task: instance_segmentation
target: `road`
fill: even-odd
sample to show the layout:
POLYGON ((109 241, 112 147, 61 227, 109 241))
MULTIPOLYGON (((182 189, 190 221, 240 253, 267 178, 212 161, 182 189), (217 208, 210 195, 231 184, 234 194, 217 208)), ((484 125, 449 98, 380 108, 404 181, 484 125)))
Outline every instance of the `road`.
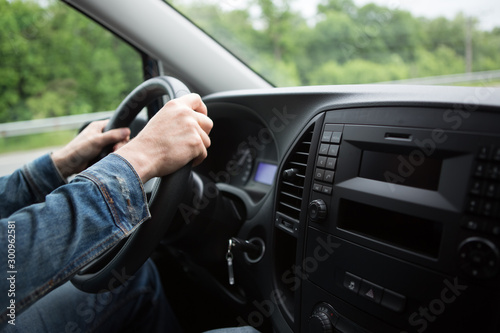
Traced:
POLYGON ((4 154, 0 154, 0 177, 11 173, 21 166, 48 152, 55 151, 58 147, 47 147, 45 148, 39 149, 20 152, 8 153, 4 154))

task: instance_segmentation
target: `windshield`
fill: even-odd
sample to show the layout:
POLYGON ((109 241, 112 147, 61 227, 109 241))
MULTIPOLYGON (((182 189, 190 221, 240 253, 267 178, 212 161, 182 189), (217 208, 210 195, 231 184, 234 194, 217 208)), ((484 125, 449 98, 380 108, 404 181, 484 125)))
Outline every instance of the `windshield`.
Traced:
POLYGON ((382 82, 387 83, 496 86, 500 85, 500 0, 422 0, 416 1, 400 0, 169 0, 167 2, 177 9, 262 76, 277 86, 377 83, 382 82))

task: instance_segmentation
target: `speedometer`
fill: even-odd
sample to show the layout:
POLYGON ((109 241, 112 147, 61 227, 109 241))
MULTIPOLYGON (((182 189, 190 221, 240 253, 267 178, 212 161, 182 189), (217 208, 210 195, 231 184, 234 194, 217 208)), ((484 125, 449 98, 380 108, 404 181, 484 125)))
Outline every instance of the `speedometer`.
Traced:
POLYGON ((245 184, 249 180, 252 170, 254 162, 254 154, 251 148, 246 148, 240 149, 235 153, 233 155, 230 161, 226 164, 226 169, 229 173, 231 177, 231 183, 236 184, 245 184))

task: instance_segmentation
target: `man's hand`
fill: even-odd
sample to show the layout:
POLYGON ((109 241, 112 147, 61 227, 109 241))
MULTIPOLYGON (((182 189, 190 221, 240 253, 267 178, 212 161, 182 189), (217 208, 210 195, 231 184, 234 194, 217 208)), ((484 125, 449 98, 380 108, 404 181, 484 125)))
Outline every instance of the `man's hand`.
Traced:
POLYGON ((111 144, 122 144, 128 141, 130 134, 130 129, 126 128, 114 129, 106 132, 102 132, 108 121, 104 120, 91 123, 70 142, 64 147, 52 154, 52 158, 54 163, 61 173, 64 178, 84 170, 88 165, 90 161, 97 157, 103 148, 111 144))
POLYGON ((207 149, 210 145, 209 134, 213 126, 213 122, 207 115, 207 108, 198 94, 190 94, 170 101, 150 120, 142 131, 131 141, 115 151, 131 163, 143 182, 145 182, 154 177, 168 175, 192 161, 195 166, 202 162, 207 156, 207 149))

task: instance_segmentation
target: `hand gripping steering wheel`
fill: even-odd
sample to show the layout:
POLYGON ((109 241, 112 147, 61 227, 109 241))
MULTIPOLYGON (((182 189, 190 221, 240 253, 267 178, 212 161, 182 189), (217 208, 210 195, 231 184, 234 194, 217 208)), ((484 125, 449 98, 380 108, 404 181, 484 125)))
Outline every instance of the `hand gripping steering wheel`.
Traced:
MULTIPOLYGON (((160 178, 155 178, 152 192, 148 203, 152 218, 142 223, 130 236, 126 238, 78 272, 70 281, 81 291, 96 293, 105 290, 110 290, 125 282, 123 277, 132 276, 145 262, 162 239, 170 225, 180 203, 191 173, 191 163, 171 174, 160 178)), ((132 122, 143 108, 159 97, 167 95, 172 99, 180 97, 189 93, 189 89, 180 81, 172 77, 162 76, 147 80, 134 89, 122 102, 118 107, 108 123, 104 131, 116 128, 129 127, 132 122)), ((101 153, 100 158, 105 157, 111 150, 110 146, 101 153)))

